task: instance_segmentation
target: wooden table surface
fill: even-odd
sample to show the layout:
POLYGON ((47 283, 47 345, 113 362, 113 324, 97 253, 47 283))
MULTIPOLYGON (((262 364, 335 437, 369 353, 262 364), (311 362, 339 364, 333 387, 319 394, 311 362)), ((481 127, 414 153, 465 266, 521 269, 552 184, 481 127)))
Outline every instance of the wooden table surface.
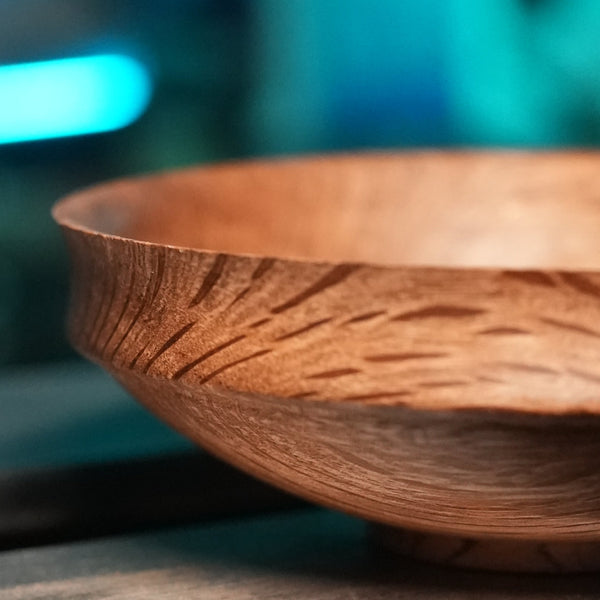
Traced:
POLYGON ((196 598, 211 600, 258 598, 263 599, 389 599, 455 600, 462 599, 556 599, 583 600, 600 598, 600 578, 594 575, 576 576, 526 576, 490 574, 448 569, 396 558, 379 551, 366 537, 364 523, 348 517, 318 509, 308 509, 290 513, 242 519, 144 534, 0 553, 0 597, 4 600, 29 600, 45 598, 84 599, 143 598, 147 599, 196 598))

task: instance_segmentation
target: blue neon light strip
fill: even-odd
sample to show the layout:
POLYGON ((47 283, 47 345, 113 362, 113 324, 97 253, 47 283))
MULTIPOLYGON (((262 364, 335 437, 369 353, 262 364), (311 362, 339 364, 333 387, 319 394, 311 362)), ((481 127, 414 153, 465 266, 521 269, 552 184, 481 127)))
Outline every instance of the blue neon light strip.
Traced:
POLYGON ((116 54, 108 54, 75 58, 0 66, 0 144, 28 141, 110 131, 121 128, 133 122, 144 112, 151 98, 152 88, 150 77, 145 67, 133 58, 116 54))

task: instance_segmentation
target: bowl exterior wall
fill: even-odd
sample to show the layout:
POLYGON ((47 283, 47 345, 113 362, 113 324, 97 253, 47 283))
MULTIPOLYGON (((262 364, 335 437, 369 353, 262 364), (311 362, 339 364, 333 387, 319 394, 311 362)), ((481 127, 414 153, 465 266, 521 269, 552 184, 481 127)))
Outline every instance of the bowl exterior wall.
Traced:
POLYGON ((402 407, 372 407, 302 399, 271 398, 210 386, 200 389, 116 371, 114 376, 149 409, 172 426, 219 457, 268 482, 320 504, 375 521, 409 529, 464 536, 553 540, 593 540, 600 534, 600 422, 579 417, 570 419, 475 411, 438 412, 418 411, 402 407))

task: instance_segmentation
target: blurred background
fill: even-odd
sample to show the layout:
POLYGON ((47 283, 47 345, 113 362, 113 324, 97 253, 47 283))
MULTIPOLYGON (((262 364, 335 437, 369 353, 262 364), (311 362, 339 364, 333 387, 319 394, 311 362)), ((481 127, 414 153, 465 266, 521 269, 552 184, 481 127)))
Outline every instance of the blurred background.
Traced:
MULTIPOLYGON (((52 389, 54 406, 66 401, 65 415, 104 380, 94 370, 72 383, 74 355, 63 334, 68 266, 60 237, 48 214, 54 201, 74 189, 110 178, 232 158, 382 148, 492 146, 529 147, 590 146, 600 142, 600 1, 589 0, 213 0, 0 0, 0 393, 5 413, 3 429, 31 434, 31 456, 48 461, 59 445, 74 448, 75 427, 41 435, 39 394, 52 389), (27 406, 28 420, 11 423, 8 406, 27 406), (60 400, 70 392, 73 401, 60 400)), ((184 443, 136 412, 145 449, 184 443)), ((122 407, 120 392, 108 386, 95 402, 105 410, 96 419, 109 419, 104 431, 117 432, 117 417, 106 417, 106 405, 122 407)), ((15 465, 26 455, 24 438, 14 433, 13 445, 0 446, 6 464, 15 465)), ((135 443, 116 434, 111 446, 116 456, 135 443)), ((96 454, 84 451, 80 460, 109 455, 105 434, 96 454)), ((90 431, 76 433, 82 447, 90 443, 90 431)))
POLYGON ((600 22, 600 3, 595 0, 396 0, 179 0, 150 2, 139 0, 2 0, 0 8, 0 365, 57 361, 72 355, 63 334, 66 282, 65 253, 48 211, 58 197, 76 188, 119 176, 233 158, 349 149, 457 146, 539 146, 590 145, 600 141, 600 56, 597 39, 600 22), (104 105, 78 125, 77 107, 86 104, 86 74, 74 70, 55 103, 50 83, 36 76, 29 63, 86 57, 107 56, 133 61, 139 81, 120 80, 117 65, 103 73, 104 105), (9 72, 22 68, 31 85, 22 91, 35 99, 27 112, 20 97, 2 87, 9 72), (108 131, 102 131, 107 112, 135 107, 108 131), (75 122, 71 130, 56 104, 75 104, 68 117, 75 122), (18 123, 29 130, 19 139, 18 123))

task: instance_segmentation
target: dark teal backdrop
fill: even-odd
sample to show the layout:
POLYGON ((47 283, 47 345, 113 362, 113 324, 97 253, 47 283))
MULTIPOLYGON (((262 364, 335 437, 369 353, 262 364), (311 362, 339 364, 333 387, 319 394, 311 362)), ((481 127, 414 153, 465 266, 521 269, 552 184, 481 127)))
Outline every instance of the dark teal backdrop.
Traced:
POLYGON ((520 147, 595 146, 600 140, 600 2, 594 0, 335 0, 6 0, 0 3, 0 67, 28 62, 112 52, 136 57, 149 72, 155 89, 149 106, 137 121, 120 131, 61 139, 0 145, 0 366, 54 360, 70 356, 61 328, 66 298, 66 260, 58 233, 49 218, 49 207, 59 196, 75 188, 117 176, 240 157, 379 148, 491 146, 520 147))

